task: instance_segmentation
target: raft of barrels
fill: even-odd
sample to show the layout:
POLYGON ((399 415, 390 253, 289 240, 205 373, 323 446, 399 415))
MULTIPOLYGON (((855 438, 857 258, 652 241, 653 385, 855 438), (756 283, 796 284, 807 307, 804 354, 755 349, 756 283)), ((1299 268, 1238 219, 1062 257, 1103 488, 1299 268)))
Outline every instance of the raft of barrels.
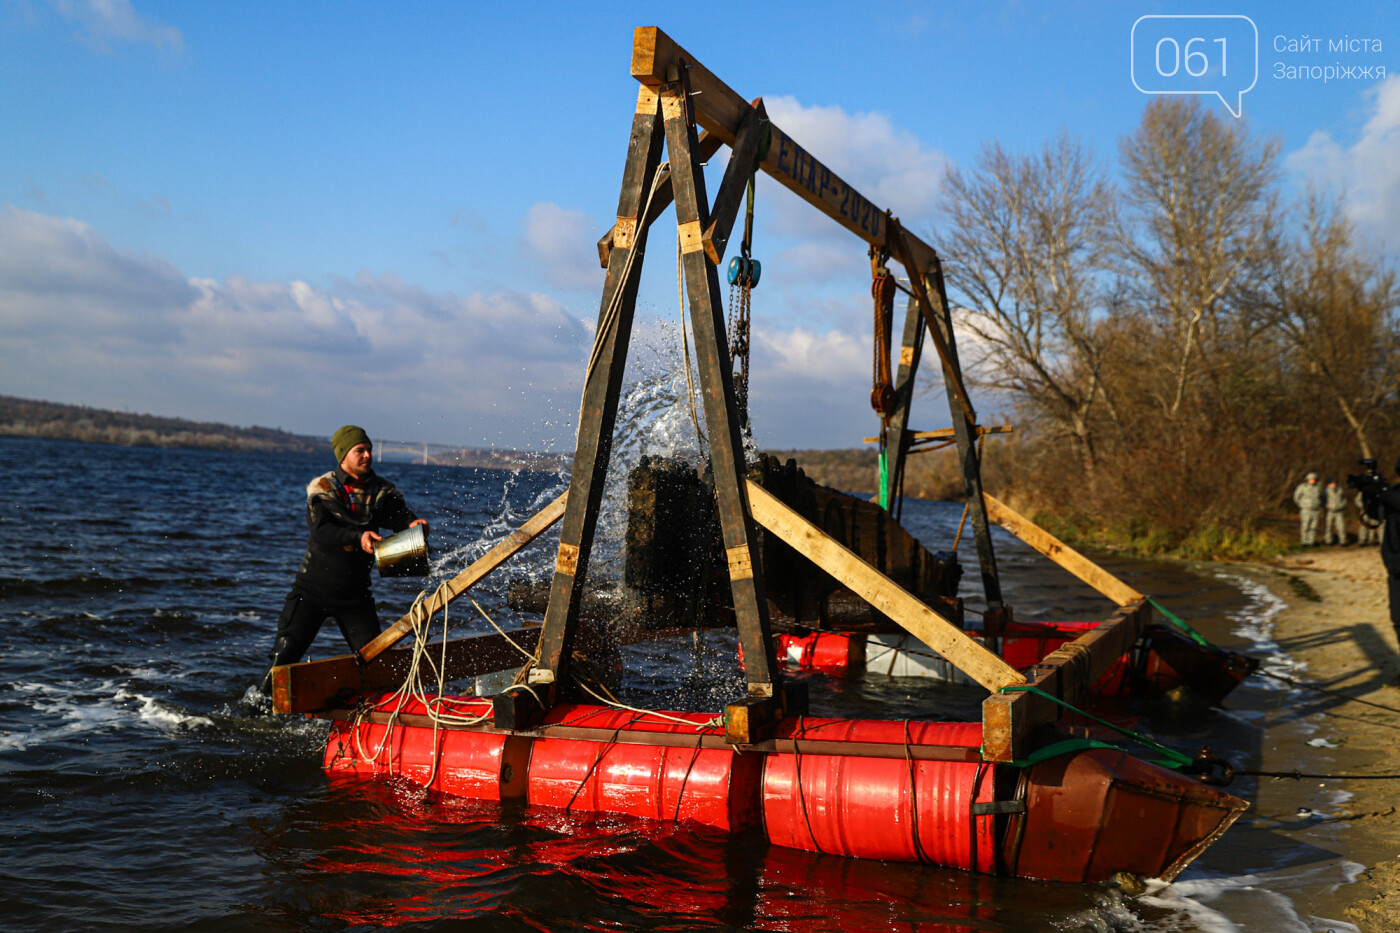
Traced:
POLYGON ((392 694, 356 712, 335 710, 323 764, 333 778, 398 776, 440 793, 490 801, 522 800, 532 806, 695 823, 734 833, 760 832, 775 846, 870 859, 916 862, 1043 880, 1098 883, 1120 872, 1170 880, 1226 830, 1248 805, 1243 800, 1113 748, 1080 748, 1024 767, 983 761, 981 723, 829 719, 803 716, 784 721, 774 737, 750 746, 726 745, 723 725, 709 713, 641 712, 573 703, 556 705, 535 729, 516 733, 491 727, 489 699, 432 696, 433 712, 422 701, 392 694))

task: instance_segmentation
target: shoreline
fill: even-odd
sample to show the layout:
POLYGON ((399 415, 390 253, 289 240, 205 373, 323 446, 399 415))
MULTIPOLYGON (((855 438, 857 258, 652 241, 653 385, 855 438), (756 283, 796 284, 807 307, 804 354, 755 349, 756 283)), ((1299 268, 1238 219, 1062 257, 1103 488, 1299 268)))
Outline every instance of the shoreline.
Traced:
MULTIPOLYGON (((1255 770, 1333 774, 1400 774, 1400 761, 1393 753, 1400 741, 1400 648, 1389 620, 1387 578, 1376 547, 1355 545, 1348 547, 1326 547, 1286 556, 1274 562, 1236 564, 1287 604, 1274 619, 1273 640, 1298 666, 1291 677, 1336 692, 1332 696, 1304 689, 1298 715, 1326 724, 1318 733, 1317 766, 1299 763, 1297 749, 1267 743, 1261 761, 1248 765, 1255 770), (1388 708, 1349 702, 1337 694, 1388 708)), ((1366 866, 1355 882, 1317 893, 1312 903, 1296 905, 1310 914, 1342 918, 1368 933, 1400 929, 1400 780, 1333 780, 1350 796, 1324 819, 1346 825, 1346 858, 1366 866)), ((1293 779, 1260 778, 1255 812, 1271 813, 1293 779)))

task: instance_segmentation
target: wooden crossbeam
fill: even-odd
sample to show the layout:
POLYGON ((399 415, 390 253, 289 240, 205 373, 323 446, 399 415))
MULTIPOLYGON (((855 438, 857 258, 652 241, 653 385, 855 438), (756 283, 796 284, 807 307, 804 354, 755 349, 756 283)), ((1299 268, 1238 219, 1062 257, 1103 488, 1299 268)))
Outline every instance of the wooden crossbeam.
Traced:
POLYGON ((1006 685, 1026 683, 1024 676, 946 619, 758 485, 749 480, 748 492, 754 520, 821 568, 987 689, 995 692, 1006 685))
MULTIPOLYGON (((936 440, 955 440, 955 433, 953 427, 928 431, 906 432, 906 437, 914 444, 930 442, 936 440)), ((980 437, 986 435, 1009 433, 1015 429, 1011 426, 1004 426, 976 427, 975 436, 980 437)), ((863 443, 876 443, 881 439, 877 436, 863 438, 863 443)))
MULTIPOLYGON (((285 714, 313 712, 347 704, 343 694, 399 688, 409 673, 412 651, 409 647, 386 650, 373 664, 363 664, 353 654, 281 666, 272 668, 273 711, 285 714)), ((445 680, 449 681, 522 666, 527 659, 509 642, 513 641, 528 653, 534 651, 541 633, 538 627, 449 639, 446 643, 445 680)), ((443 645, 433 645, 434 661, 441 662, 443 645)))
MULTIPOLYGON (((631 74, 642 84, 655 88, 680 79, 681 70, 685 70, 697 123, 728 146, 734 146, 751 105, 657 27, 640 27, 635 30, 631 74)), ((863 240, 892 253, 887 242, 887 215, 777 126, 772 126, 772 145, 759 167, 774 179, 863 240)), ((911 260, 919 271, 927 271, 936 261, 936 251, 916 237, 910 237, 911 260)))
MULTIPOLYGON (((1031 685, 1070 704, 1079 705, 1089 687, 1106 673, 1138 640, 1150 619, 1150 606, 1140 601, 1121 608, 1107 621, 1049 654, 1032 670, 1031 685)), ((1033 693, 1017 691, 994 694, 983 702, 983 754, 988 761, 1005 762, 1024 759, 1034 747, 1037 728, 1058 719, 1064 709, 1060 704, 1033 693)))
MULTIPOLYGON (((554 524, 564 514, 568 495, 566 491, 460 573, 433 592, 419 611, 419 617, 427 620, 485 577, 554 524)), ((359 655, 362 663, 367 663, 375 659, 412 631, 414 623, 414 613, 410 612, 385 629, 382 633, 360 650, 359 655)))
POLYGON ((1145 596, 1091 560, 1056 538, 1043 528, 1016 512, 994 497, 984 493, 988 515, 990 519, 1120 606, 1125 606, 1144 600, 1145 596))

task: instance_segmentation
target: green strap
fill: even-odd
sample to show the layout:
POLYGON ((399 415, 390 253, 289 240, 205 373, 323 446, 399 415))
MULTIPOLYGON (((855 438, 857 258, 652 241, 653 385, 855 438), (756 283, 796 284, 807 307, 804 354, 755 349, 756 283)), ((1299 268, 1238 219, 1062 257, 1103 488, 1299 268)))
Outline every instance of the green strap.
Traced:
MULTIPOLYGON (((1030 684, 1015 684, 1002 687, 1002 691, 1028 692, 1049 700, 1079 715, 1115 730, 1161 753, 1164 757, 1152 761, 1162 766, 1174 770, 1190 765, 1193 760, 1190 756, 1161 744, 1148 737, 1088 713, 1030 684)), ((1014 766, 1025 767, 1050 758, 1088 748, 1103 748, 1127 751, 1118 746, 1086 739, 1067 739, 1050 745, 1031 754, 1027 759, 1011 761, 1014 766)))
POLYGON ((888 463, 887 450, 882 443, 879 454, 879 506, 887 512, 889 508, 888 469, 888 463))
POLYGON ((1164 607, 1153 598, 1149 596, 1146 601, 1152 606, 1179 630, 1201 646, 1219 652, 1223 650, 1211 643, 1184 621, 1164 607))

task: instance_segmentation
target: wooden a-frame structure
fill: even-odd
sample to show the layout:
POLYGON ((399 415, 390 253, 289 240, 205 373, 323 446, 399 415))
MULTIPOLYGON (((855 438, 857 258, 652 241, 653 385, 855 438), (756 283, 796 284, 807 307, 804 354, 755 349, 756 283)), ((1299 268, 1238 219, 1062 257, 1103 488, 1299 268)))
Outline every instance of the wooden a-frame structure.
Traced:
MULTIPOLYGON (((852 233, 904 266, 912 294, 902 340, 891 429, 899 443, 891 475, 897 485, 907 447, 905 430, 924 333, 933 341, 943 368, 988 604, 1000 609, 1001 593, 982 495, 976 438, 976 416, 961 377, 938 255, 887 211, 880 210, 769 120, 761 100, 749 104, 655 26, 635 30, 631 73, 640 83, 615 225, 599 246, 607 269, 595 346, 586 377, 572 477, 536 666, 528 677, 532 690, 499 695, 495 704, 496 725, 513 729, 531 725, 565 682, 603 491, 640 276, 651 224, 665 207, 674 204, 721 526, 748 689, 748 699, 727 708, 726 721, 735 742, 746 742, 805 702, 783 686, 775 657, 761 571, 756 573, 755 521, 785 539, 804 537, 803 553, 833 542, 747 482, 717 266, 722 257, 751 174, 764 171, 852 233), (721 143, 730 147, 730 160, 712 206, 701 168, 721 143)), ((1026 679, 988 650, 888 580, 865 587, 868 599, 910 600, 915 616, 928 616, 918 635, 993 691, 1026 679)), ((854 555, 833 553, 831 560, 860 563, 854 555)))
POLYGON ((749 695, 725 708, 725 741, 738 748, 759 748, 778 721, 805 708, 806 696, 781 681, 755 544, 755 525, 786 542, 991 692, 983 704, 983 760, 1005 762, 1023 758, 1035 744, 1034 730, 1058 717, 1061 708, 1050 696, 1073 703, 1134 644, 1151 617, 1147 598, 982 491, 977 439, 982 433, 962 379, 939 259, 934 250, 859 193, 769 120, 760 100, 748 103, 655 26, 634 32, 632 74, 640 83, 615 224, 597 245, 607 271, 593 351, 586 376, 570 490, 438 590, 419 612, 409 612, 356 654, 273 668, 273 709, 346 719, 345 697, 402 683, 411 652, 390 649, 422 620, 440 610, 563 518, 544 627, 451 639, 443 645, 445 680, 505 669, 515 649, 538 647, 526 684, 493 697, 493 724, 468 728, 543 734, 543 712, 561 698, 578 626, 582 593, 602 498, 649 228, 665 208, 674 204, 696 349, 715 487, 749 695), (925 336, 933 342, 943 371, 989 612, 985 643, 995 644, 995 619, 1006 618, 988 522, 993 520, 1117 603, 1120 610, 1098 627, 1044 658, 1029 678, 760 487, 747 481, 717 272, 750 176, 760 169, 904 269, 910 285, 888 431, 894 445, 884 498, 896 499, 912 437, 907 421, 925 336), (731 157, 713 203, 707 197, 702 165, 725 144, 731 157), (1001 691, 1016 684, 1038 688, 1034 691, 1001 691))

